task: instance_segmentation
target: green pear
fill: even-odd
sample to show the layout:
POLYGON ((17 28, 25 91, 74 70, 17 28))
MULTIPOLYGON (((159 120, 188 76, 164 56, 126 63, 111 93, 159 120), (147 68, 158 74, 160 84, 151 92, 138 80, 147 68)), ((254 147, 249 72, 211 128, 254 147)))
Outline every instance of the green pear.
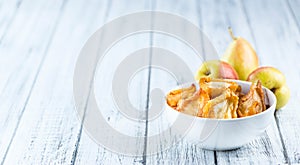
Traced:
POLYGON ((271 90, 275 95, 277 100, 276 109, 279 109, 286 105, 290 97, 290 90, 286 84, 286 80, 285 77, 282 72, 281 72, 277 69, 273 67, 265 66, 267 67, 262 67, 258 68, 248 75, 247 81, 256 82, 254 81, 260 80, 263 86, 271 90))
POLYGON ((290 98, 290 90, 286 84, 281 87, 275 90, 274 93, 277 99, 276 109, 279 109, 285 106, 288 102, 290 98))
POLYGON ((233 40, 234 41, 230 44, 222 58, 222 60, 228 63, 235 69, 238 74, 239 78, 242 80, 246 80, 249 74, 259 66, 259 63, 258 58, 255 51, 248 41, 240 37, 235 37, 232 32, 231 28, 229 28, 229 32, 233 40))

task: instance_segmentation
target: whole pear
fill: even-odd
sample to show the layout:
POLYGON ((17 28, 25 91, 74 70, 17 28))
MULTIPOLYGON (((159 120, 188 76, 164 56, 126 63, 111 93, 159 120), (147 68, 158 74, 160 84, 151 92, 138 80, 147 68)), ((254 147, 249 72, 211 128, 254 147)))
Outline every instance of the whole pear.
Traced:
POLYGON ((209 60, 211 61, 206 61, 202 63, 202 64, 197 71, 195 75, 195 79, 198 81, 203 77, 219 78, 228 79, 238 79, 238 76, 236 72, 233 67, 229 64, 223 61, 217 60, 209 60))
POLYGON ((280 88, 275 90, 274 93, 277 99, 278 100, 276 105, 276 109, 279 109, 283 107, 287 104, 289 99, 290 99, 290 90, 286 84, 280 87, 280 88))
POLYGON ((227 49, 223 57, 222 56, 222 60, 228 63, 235 69, 238 74, 239 78, 242 80, 246 80, 249 74, 259 66, 259 63, 258 58, 255 51, 248 41, 240 37, 235 37, 232 32, 231 28, 229 28, 229 32, 233 40, 232 42, 227 49))
POLYGON ((248 76, 247 81, 256 82, 254 81, 260 80, 263 86, 264 86, 272 91, 275 95, 277 100, 276 109, 279 109, 286 105, 290 97, 290 90, 286 84, 286 80, 285 77, 282 72, 281 72, 277 69, 273 67, 265 66, 266 67, 262 67, 258 68, 255 70, 248 76))

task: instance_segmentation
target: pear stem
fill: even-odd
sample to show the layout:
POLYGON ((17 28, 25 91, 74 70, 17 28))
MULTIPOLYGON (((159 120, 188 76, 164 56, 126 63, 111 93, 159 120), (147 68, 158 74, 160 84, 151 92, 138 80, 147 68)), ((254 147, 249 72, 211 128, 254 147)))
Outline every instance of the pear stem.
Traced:
POLYGON ((228 27, 228 30, 230 35, 233 40, 236 40, 237 39, 234 35, 232 31, 232 28, 230 27, 228 27))

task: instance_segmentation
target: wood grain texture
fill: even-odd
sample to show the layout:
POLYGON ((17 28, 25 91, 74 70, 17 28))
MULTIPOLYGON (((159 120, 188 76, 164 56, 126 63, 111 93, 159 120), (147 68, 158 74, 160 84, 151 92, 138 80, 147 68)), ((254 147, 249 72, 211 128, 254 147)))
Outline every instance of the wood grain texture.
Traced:
MULTIPOLYGON (((6 1, 0 0, 0 128, 0 162, 6 164, 187 164, 267 164, 300 163, 300 136, 299 129, 300 113, 297 111, 299 107, 300 89, 296 88, 300 82, 299 66, 300 34, 300 11, 299 0, 287 0, 245 1, 235 0, 226 3, 220 0, 204 1, 174 1, 170 0, 158 1, 134 1, 62 0, 47 1, 17 0, 6 1), (203 50, 207 58, 221 57, 231 40, 227 30, 228 25, 232 27, 234 33, 247 39, 255 48, 259 57, 261 65, 271 65, 279 69, 286 75, 287 83, 291 89, 291 100, 287 106, 276 112, 273 123, 262 136, 239 149, 230 151, 210 151, 204 150, 184 139, 167 149, 163 149, 151 155, 135 156, 126 156, 112 152, 93 141, 84 129, 75 109, 73 97, 73 74, 78 54, 89 37, 104 24, 122 15, 145 10, 154 10, 167 12, 182 16, 203 29, 219 53, 215 54, 208 50, 203 50)), ((118 43, 108 52, 107 56, 97 68, 95 82, 99 86, 108 87, 104 91, 98 90, 99 102, 107 101, 103 113, 109 124, 119 132, 133 136, 152 136, 166 129, 169 125, 164 115, 147 122, 128 119, 116 108, 114 103, 106 97, 112 93, 109 89, 112 77, 118 64, 135 50, 151 46, 164 48, 177 54, 194 72, 202 62, 189 47, 169 36, 158 34, 138 34, 124 39, 118 43)), ((178 85, 178 81, 171 75, 156 67, 147 67, 134 74, 129 84, 128 98, 134 107, 147 113, 152 104, 151 91, 157 87, 165 92, 178 85)), ((156 143, 151 143, 147 138, 135 142, 137 150, 143 149, 146 153, 152 145, 159 149, 166 140, 164 136, 158 136, 156 143)), ((142 60, 149 64, 158 61, 168 61, 168 59, 161 58, 154 50, 142 60)), ((133 147, 124 142, 124 147, 133 147)))
MULTIPOLYGON (((131 120, 125 117, 122 113, 122 109, 117 109, 115 103, 110 98, 112 91, 110 89, 112 82, 112 77, 115 73, 118 66, 126 57, 130 56, 133 52, 143 48, 146 48, 150 46, 150 39, 149 34, 135 34, 137 35, 132 35, 123 40, 118 42, 108 53, 102 61, 102 62, 98 64, 95 83, 98 86, 104 88, 108 88, 108 90, 99 91, 99 105, 103 105, 101 110, 103 115, 106 118, 109 125, 118 131, 122 134, 129 135, 135 137, 143 137, 145 133, 145 121, 142 120, 138 121, 131 120), (104 104, 102 100, 106 100, 104 104)), ((105 148, 98 144, 90 138, 86 131, 83 131, 80 137, 79 147, 77 153, 76 160, 76 164, 145 164, 143 156, 126 156, 110 151, 110 148, 105 148)), ((129 87, 128 96, 131 103, 135 108, 146 112, 147 103, 148 73, 149 72, 148 68, 144 68, 144 69, 132 76, 131 82, 120 82, 123 83, 128 83, 129 87)), ((125 1, 112 1, 105 22, 107 22, 124 15, 146 10, 151 10, 152 3, 149 1, 137 1, 129 4, 125 1)), ((120 147, 136 148, 138 153, 142 151, 139 149, 144 149, 144 139, 136 142, 136 146, 131 146, 126 143, 122 144, 120 147)), ((143 60, 149 63, 149 54, 143 57, 143 60)), ((129 26, 138 26, 133 24, 129 26)), ((114 137, 109 137, 110 139, 114 139, 114 137)), ((119 31, 123 31, 120 27, 119 31)), ((136 116, 137 120, 140 117, 136 116)), ((141 60, 136 62, 142 62, 141 60)), ((131 155, 132 153, 127 153, 131 155)))
POLYGON ((285 1, 286 4, 289 12, 290 12, 293 18, 296 22, 298 29, 300 29, 300 13, 298 12, 300 8, 300 2, 297 0, 288 0, 290 1, 285 1))
MULTIPOLYGON (((219 56, 221 57, 229 45, 232 41, 227 29, 230 25, 231 26, 235 35, 240 36, 246 39, 256 48, 259 48, 256 44, 256 38, 254 38, 248 23, 247 18, 239 1, 232 1, 228 3, 217 1, 201 1, 200 6, 201 6, 202 24, 204 32, 208 34, 219 51, 219 56)), ((231 163, 245 164, 252 163, 257 164, 265 162, 273 163, 284 162, 283 148, 280 142, 280 137, 274 120, 273 123, 266 132, 260 137, 249 144, 239 149, 233 151, 217 152, 216 151, 217 161, 218 164, 233 164, 231 163)), ((260 54, 260 50, 257 51, 260 60, 263 62, 268 60, 260 54)), ((249 21, 253 21, 250 18, 249 21)))
POLYGON ((299 133, 300 126, 298 121, 300 120, 300 113, 296 112, 299 106, 299 88, 297 88, 300 81, 299 70, 297 69, 292 69, 293 66, 298 67, 298 62, 300 58, 299 53, 299 40, 300 36, 299 30, 286 1, 272 1, 268 0, 263 2, 243 2, 245 12, 249 18, 254 36, 257 42, 257 46, 260 51, 260 56, 263 57, 262 65, 270 65, 274 66, 283 72, 286 77, 288 86, 291 88, 291 98, 287 106, 276 112, 276 119, 278 127, 280 131, 283 143, 285 157, 285 161, 291 163, 299 163, 300 158, 299 155, 300 148, 299 133), (257 17, 258 14, 261 17, 257 17))
POLYGON ((53 32, 55 29, 63 3, 62 1, 52 1, 50 2, 40 1, 34 5, 38 6, 33 9, 31 1, 24 1, 20 6, 17 13, 11 22, 9 27, 5 33, 1 43, 1 72, 3 76, 1 80, 6 83, 1 92, 1 99, 2 103, 0 106, 1 110, 0 114, 0 135, 1 139, 0 152, 0 157, 2 163, 7 153, 9 147, 14 137, 26 105, 37 75, 42 63, 52 37, 53 32), (44 19, 48 17, 48 21, 44 19))
MULTIPOLYGON (((198 146, 190 143, 185 139, 177 139, 173 133, 171 130, 166 137, 162 132, 169 129, 171 126, 166 115, 162 109, 161 115, 154 119, 149 119, 148 126, 148 137, 156 137, 156 142, 148 141, 147 148, 149 153, 150 151, 149 147, 154 148, 156 147, 158 152, 152 154, 147 157, 147 164, 214 164, 214 155, 213 151, 207 151, 202 149, 198 146), (175 137, 173 140, 178 142, 168 147, 166 141, 171 139, 167 136, 175 137)), ((155 33, 153 35, 153 47, 159 47, 170 51, 176 54, 180 58, 182 62, 188 65, 190 70, 194 73, 199 66, 202 59, 186 45, 181 41, 167 35, 155 33)), ((171 13, 182 17, 190 21, 197 26, 199 25, 199 14, 197 1, 190 1, 187 3, 184 1, 157 1, 155 5, 155 10, 171 13)), ((171 74, 175 74, 174 70, 166 70, 155 67, 151 67, 151 73, 150 90, 159 89, 166 93, 170 90, 178 85, 179 81, 187 82, 185 81, 182 74, 178 79, 174 78, 171 74)), ((166 62, 162 67, 169 65, 173 62, 170 58, 163 58, 160 52, 153 51, 152 56, 152 64, 166 62)), ((182 27, 175 27, 173 28, 181 29, 183 34, 190 34, 189 32, 185 32, 187 25, 182 25, 182 27)), ((173 63, 174 66, 178 68, 183 67, 180 63, 173 63)), ((149 100, 152 105, 154 100, 149 100)), ((170 27, 175 26, 170 23, 170 27)), ((164 96, 162 100, 164 103, 164 96)), ((150 99, 156 99, 155 97, 150 99)))
MULTIPOLYGON (((95 1, 91 1, 87 4, 86 1, 71 1, 63 6, 57 2, 53 1, 53 6, 41 2, 41 6, 35 6, 39 11, 37 13, 41 18, 37 20, 32 20, 31 29, 35 25, 42 25, 47 26, 46 22, 57 16, 60 18, 53 24, 56 26, 55 30, 49 31, 41 31, 42 35, 47 34, 52 35, 46 50, 38 51, 34 51, 35 53, 32 60, 25 64, 30 65, 23 69, 21 74, 26 78, 26 75, 30 73, 38 73, 37 77, 35 81, 31 80, 34 85, 28 95, 22 94, 22 96, 30 97, 27 104, 23 105, 20 103, 24 111, 23 117, 18 119, 9 119, 12 121, 20 121, 17 131, 6 156, 5 163, 10 164, 25 164, 29 162, 36 164, 67 164, 71 163, 73 152, 74 152, 80 125, 74 108, 72 86, 72 80, 75 61, 81 46, 88 37, 96 30, 98 25, 103 21, 104 12, 89 12, 98 9, 102 5, 95 1), (38 65, 38 56, 46 57, 40 70, 32 66, 38 65), (42 14, 44 9, 43 6, 49 9, 46 15, 42 14), (90 20, 92 16, 96 20, 90 20)), ((34 36, 39 29, 47 30, 48 28, 43 28, 39 27, 36 29, 30 30, 27 35, 34 36)), ((39 37, 35 44, 39 45, 43 38, 39 37)), ((26 82, 26 81, 18 80, 14 82, 26 82)), ((24 89, 29 90, 26 85, 24 89)), ((23 15, 20 15, 24 17, 24 13, 19 12, 23 15)), ((17 84, 10 84, 12 85, 21 86, 17 84)), ((28 2, 31 7, 32 3, 28 2)), ((35 11, 35 7, 31 10, 35 11)), ((27 12, 31 9, 26 9, 27 12)), ((19 20, 18 23, 23 23, 19 20)), ((63 3, 65 1, 58 1, 63 3)))
POLYGON ((17 0, 13 0, 11 1, 1 1, 0 4, 0 16, 1 14, 0 21, 0 42, 1 42, 7 33, 6 33, 8 30, 16 15, 19 10, 18 10, 22 2, 23 1, 17 0))
MULTIPOLYGON (((11 25, 14 20, 15 17, 21 3, 20 1, 16 0, 17 1, 11 0, 13 1, 5 2, 0 2, 0 45, 4 41, 3 40, 8 33, 10 25, 11 25)), ((4 51, 1 51, 2 54, 0 62, 0 80, 1 78, 0 85, 0 91, 2 91, 4 87, 5 87, 10 75, 11 75, 10 71, 13 71, 7 68, 8 67, 7 64, 10 63, 10 59, 4 54, 8 52, 4 50, 3 49, 10 49, 2 45, 1 47, 1 49, 4 51)))

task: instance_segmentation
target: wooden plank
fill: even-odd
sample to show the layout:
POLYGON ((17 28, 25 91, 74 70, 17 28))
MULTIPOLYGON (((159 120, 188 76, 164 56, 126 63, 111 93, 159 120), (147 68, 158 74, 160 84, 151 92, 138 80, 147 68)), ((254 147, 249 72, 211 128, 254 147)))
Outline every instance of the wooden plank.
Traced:
MULTIPOLYGON (((243 12, 241 6, 238 1, 231 1, 231 3, 228 3, 216 1, 201 1, 201 10, 202 16, 203 29, 211 38, 213 43, 219 51, 219 56, 222 56, 230 42, 232 41, 228 32, 227 29, 230 25, 232 27, 235 34, 244 38, 245 38, 256 48, 259 58, 263 64, 268 61, 267 57, 261 55, 259 47, 256 43, 256 38, 253 38, 252 34, 251 29, 248 24, 247 19, 243 12)), ((284 162, 282 147, 280 141, 280 137, 275 122, 271 125, 263 135, 249 144, 237 150, 222 152, 216 152, 217 158, 217 163, 223 164, 227 164, 235 163, 239 164, 252 163, 256 164, 268 161, 269 162, 277 163, 278 162, 284 162)))
POLYGON ((300 127, 299 123, 300 115, 297 110, 300 104, 298 100, 300 91, 297 87, 300 81, 298 60, 300 60, 299 51, 299 42, 300 34, 299 30, 286 1, 276 1, 266 0, 268 1, 258 2, 249 1, 243 3, 244 8, 247 15, 257 42, 258 49, 260 49, 261 56, 265 56, 265 61, 263 61, 265 65, 270 65, 274 66, 283 72, 286 77, 288 86, 291 88, 291 98, 287 106, 276 112, 276 119, 281 135, 281 139, 283 142, 284 151, 286 162, 293 163, 300 163, 300 143, 299 139, 300 135, 299 131, 300 127))
MULTIPOLYGON (((104 9, 107 5, 99 2, 86 3, 72 1, 58 27, 58 31, 55 35, 53 43, 50 47, 45 64, 40 73, 25 112, 21 121, 18 131, 7 156, 6 164, 22 163, 22 161, 29 161, 37 163, 70 163, 76 145, 80 127, 73 104, 71 84, 74 65, 76 60, 75 56, 89 36, 104 21, 94 22, 89 18, 103 18, 104 9), (84 5, 86 15, 81 12, 77 15, 76 19, 82 18, 83 22, 74 19, 74 11, 82 11, 84 5), (101 6, 101 12, 95 17, 95 7, 99 11, 97 6, 101 6), (67 38, 70 45, 65 45, 67 38), (73 28, 76 33, 70 32, 73 28), (58 58, 61 63, 56 63, 58 58), (65 56, 60 55, 63 51, 65 56)), ((235 32, 246 38, 254 44, 264 65, 272 65, 280 67, 286 75, 290 86, 299 84, 298 69, 292 70, 288 66, 297 66, 298 57, 296 53, 299 49, 297 45, 299 34, 285 3, 281 2, 274 4, 269 0, 265 5, 257 5, 260 11, 269 11, 265 13, 258 13, 254 2, 247 2, 243 5, 246 10, 246 17, 241 11, 241 4, 233 2, 234 9, 225 14, 220 6, 211 8, 218 10, 219 15, 212 17, 213 20, 218 19, 219 24, 213 28, 209 28, 215 21, 210 22, 208 7, 210 3, 201 6, 203 22, 201 25, 211 37, 219 52, 223 52, 230 41, 226 31, 228 21, 232 26, 235 32), (247 17, 254 34, 254 39, 246 25, 247 17), (285 61, 287 65, 282 65, 282 54, 290 54, 285 61), (275 9, 262 7, 274 5, 275 9), (278 43, 277 35, 283 42, 278 43), (270 19, 275 15, 278 20, 270 19), (288 21, 284 26, 279 23, 288 21), (204 13, 203 8, 207 8, 204 13), (276 15, 277 8, 279 11, 276 15)), ((16 15, 16 21, 10 26, 14 27, 3 40, 6 46, 0 48, 8 54, 13 54, 8 57, 0 56, 2 65, 1 71, 10 76, 0 80, 6 80, 9 85, 4 88, 0 98, 5 102, 0 108, 5 110, 0 112, 1 134, 0 147, 6 147, 6 141, 10 141, 11 132, 10 128, 15 128, 22 108, 27 97, 38 67, 31 65, 41 61, 40 53, 44 50, 52 35, 45 33, 50 29, 44 28, 50 24, 41 22, 36 29, 44 29, 30 40, 31 31, 37 31, 30 29, 37 21, 33 18, 30 24, 24 27, 25 32, 18 32, 17 27, 25 24, 21 21, 23 17, 16 15), (27 49, 29 44, 33 47, 29 54, 20 57, 23 51, 27 49), (6 65, 7 61, 16 61, 13 65, 6 65), (13 48, 22 48, 15 53, 13 48), (16 44, 9 47, 9 43, 16 44), (26 60, 27 55, 32 58, 26 60)), ((286 148, 287 162, 299 162, 299 138, 298 127, 299 113, 293 113, 299 105, 297 101, 300 92, 295 88, 292 92, 292 98, 289 105, 277 114, 277 118, 285 146, 282 148, 276 126, 271 126, 263 137, 236 151, 222 152, 217 153, 217 163, 249 162, 253 157, 258 159, 249 163, 258 163, 265 161, 284 162, 281 149, 286 148)), ((176 162, 181 164, 214 163, 213 152, 202 150, 194 145, 189 145, 187 141, 182 141, 171 149, 148 157, 147 163, 157 163, 168 164, 176 162)), ((95 163, 114 164, 119 163, 132 164, 145 163, 142 159, 137 157, 131 158, 114 154, 109 151, 97 146, 84 131, 80 139, 76 163, 88 164, 95 163)), ((193 21, 198 18, 186 3, 178 2, 172 10, 166 5, 174 2, 159 1, 156 8, 187 16, 193 21)), ((137 76, 132 88, 139 87, 139 89, 132 92, 131 100, 138 100, 134 97, 140 95, 140 99, 136 105, 140 108, 145 107, 144 98, 145 88, 144 84, 147 78, 146 71, 137 76), (142 85, 136 85, 143 81, 142 85)), ((151 88, 157 87, 167 89, 177 84, 172 78, 158 70, 153 69, 152 75, 162 77, 171 81, 164 83, 156 79, 151 79, 151 88)), ((144 8, 140 4, 127 6, 115 1, 114 11, 108 16, 112 18, 119 15, 144 8)), ((166 40, 162 42, 158 41, 161 36, 157 35, 153 44, 174 48, 175 43, 166 40)), ((120 130, 122 122, 112 118, 110 123, 120 130)), ((121 117, 121 114, 107 113, 108 117, 121 117)), ((187 49, 179 45, 178 50, 183 54, 187 49)), ((51 17, 50 22, 52 30, 56 18, 51 17)), ((143 128, 132 131, 138 134, 143 132, 143 128)), ((151 129, 155 132, 155 126, 149 126, 151 136, 151 129)), ((40 14, 34 6, 32 12, 40 14)), ((47 18, 48 13, 40 18, 47 18)), ((6 150, 0 148, 0 153, 6 150)), ((120 48, 125 47, 120 44, 120 48)), ((160 128, 164 128, 162 123, 160 128)))
POLYGON ((6 31, 1 43, 0 50, 1 54, 0 59, 1 87, 2 89, 0 97, 1 101, 0 110, 1 108, 0 117, 0 160, 3 161, 6 155, 13 137, 18 126, 24 110, 23 107, 27 104, 28 96, 30 93, 38 71, 43 60, 44 54, 47 50, 57 21, 59 16, 60 10, 62 6, 62 1, 52 1, 46 2, 40 1, 36 3, 35 2, 36 8, 32 8, 32 2, 25 0, 19 8, 15 17, 6 31), (47 20, 43 18, 48 18, 47 20))
MULTIPOLYGON (((207 151, 200 148, 196 145, 191 144, 185 139, 174 139, 177 143, 170 146, 164 141, 171 139, 167 138, 176 136, 170 131, 169 134, 163 134, 162 132, 169 129, 170 125, 164 112, 162 111, 160 115, 156 118, 152 119, 149 118, 148 125, 148 138, 154 138, 147 141, 147 148, 148 152, 153 154, 147 156, 147 164, 214 164, 214 155, 213 151, 207 151), (157 152, 151 152, 156 146, 157 152), (153 139, 155 140, 158 142, 153 142, 153 139)), ((153 47, 156 47, 165 49, 174 53, 182 60, 179 61, 188 65, 191 71, 195 72, 201 62, 201 60, 195 52, 181 41, 168 35, 155 33, 153 35, 153 47)), ((197 5, 197 1, 190 1, 187 3, 184 1, 171 1, 156 1, 155 10, 166 12, 180 16, 181 16, 190 21, 197 26, 199 25, 199 15, 197 5)), ((150 95, 155 89, 159 89, 166 93, 170 90, 178 85, 181 78, 176 80, 171 74, 175 74, 172 69, 168 71, 155 67, 151 67, 150 95)), ((171 64, 173 59, 163 57, 161 52, 157 52, 155 48, 152 54, 152 64, 156 65, 159 63, 166 62, 160 67, 164 68, 168 65, 173 65, 179 67, 183 67, 178 63, 171 64)), ((189 35, 185 31, 188 25, 184 24, 181 24, 182 27, 178 27, 174 25, 170 24, 171 29, 173 28, 182 29, 182 33, 189 35)), ((155 97, 152 97, 153 100, 149 100, 149 104, 154 104, 155 97)), ((152 109, 149 109, 149 113, 151 114, 152 109)), ((162 100, 164 103, 164 96, 162 100)))
MULTIPOLYGON (((15 17, 21 2, 17 0, 11 0, 13 1, 4 2, 0 2, 0 47, 3 47, 2 41, 9 30, 9 28, 15 17)), ((10 62, 9 61, 8 58, 2 55, 2 57, 0 61, 0 80, 1 78, 0 85, 0 91, 2 91, 6 84, 9 76, 10 76, 10 74, 9 70, 6 65, 10 62)), ((4 50, 3 52, 0 53, 4 53, 4 50)))
POLYGON ((293 18, 296 22, 298 29, 300 29, 300 16, 299 12, 296 11, 299 11, 300 7, 300 2, 296 0, 287 0, 289 1, 285 1, 287 5, 289 11, 290 11, 293 18))
MULTIPOLYGON (((101 62, 101 66, 98 66, 98 72, 95 84, 99 86, 108 87, 110 86, 114 75, 119 64, 132 53, 139 49, 149 47, 149 34, 135 34, 121 41, 110 50, 103 61, 101 62)), ((76 158, 76 164, 139 164, 144 163, 143 156, 136 156, 132 153, 127 153, 133 156, 126 156, 123 154, 111 152, 109 148, 104 148, 100 146, 88 136, 87 132, 83 131, 80 138, 79 146, 76 158)), ((99 96, 99 100, 106 100, 105 106, 102 112, 110 126, 112 127, 121 133, 135 137, 144 136, 145 130, 145 121, 132 121, 124 116, 124 114, 120 113, 110 98, 106 99, 107 95, 111 95, 111 90, 103 90, 99 96)), ((147 100, 148 76, 148 69, 146 68, 132 77, 131 82, 122 82, 125 83, 129 83, 129 91, 128 95, 129 99, 135 108, 145 111, 147 100)), ((135 3, 128 3, 124 1, 113 1, 110 9, 107 13, 108 17, 106 22, 127 14, 147 10, 151 10, 151 1, 139 1, 135 3)), ((125 142, 122 146, 137 148, 137 154, 144 146, 144 139, 136 142, 136 146, 131 146, 125 142)), ((149 64, 149 56, 144 56, 142 60, 149 64)), ((107 138, 113 139, 116 137, 110 136, 107 138)), ((135 26, 133 23, 131 26, 135 26)), ((118 29, 121 31, 124 29, 118 29)), ((135 62, 141 62, 140 60, 135 62)))
MULTIPOLYGON (((10 164, 14 164, 28 162, 39 164, 71 163, 73 153, 75 149, 80 125, 75 109, 73 100, 72 79, 76 58, 81 47, 88 38, 103 22, 106 6, 106 2, 92 1, 88 3, 85 1, 70 1, 63 9, 61 5, 57 9, 49 4, 44 4, 33 6, 31 2, 28 4, 31 8, 24 11, 38 9, 37 15, 42 16, 38 20, 33 20, 34 24, 28 24, 30 29, 39 24, 38 29, 46 30, 43 34, 49 31, 45 23, 57 15, 60 15, 60 20, 55 22, 56 28, 53 32, 47 48, 41 52, 39 51, 33 51, 32 59, 26 63, 27 67, 20 73, 15 76, 23 77, 15 82, 25 83, 26 77, 29 73, 36 73, 37 69, 33 67, 35 63, 39 63, 36 58, 46 53, 46 58, 37 77, 31 93, 23 93, 22 88, 15 91, 12 96, 8 95, 10 100, 19 101, 11 98, 19 95, 15 92, 20 92, 21 98, 30 96, 26 105, 15 101, 15 104, 25 109, 14 138, 6 156, 5 163, 10 164), (41 10, 48 11, 44 15, 41 10), (44 24, 46 27, 39 27, 44 24)), ((18 87, 23 85, 11 83, 12 87, 18 87)), ((17 121, 13 117, 6 120, 9 121, 17 121)), ((32 30, 28 35, 33 35, 36 31, 32 30)), ((8 114, 3 115, 9 117, 9 109, 7 108, 8 114)), ((3 137, 10 141, 11 137, 3 137)), ((40 42, 44 39, 40 37, 38 40, 40 42)), ((28 90, 26 85, 23 90, 28 90)), ((23 23, 19 19, 17 23, 23 23)), ((38 41, 33 43, 39 45, 38 41)), ((58 4, 54 0, 53 4, 58 4)))
POLYGON ((13 21, 22 2, 19 0, 11 0, 13 1, 0 2, 0 36, 0 44, 10 26, 13 21))

